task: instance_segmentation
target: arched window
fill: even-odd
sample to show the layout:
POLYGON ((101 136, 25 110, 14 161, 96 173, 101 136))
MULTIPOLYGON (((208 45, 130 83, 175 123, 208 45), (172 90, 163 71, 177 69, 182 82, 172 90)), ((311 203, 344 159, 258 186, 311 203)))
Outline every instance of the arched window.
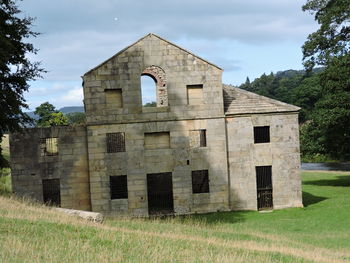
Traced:
POLYGON ((168 99, 166 83, 166 77, 165 73, 163 69, 157 66, 152 65, 148 67, 142 72, 141 77, 142 104, 145 105, 153 101, 156 105, 153 106, 159 107, 163 107, 168 106, 168 99), (155 89, 152 84, 152 80, 155 84, 155 89))
POLYGON ((145 74, 141 76, 141 87, 142 101, 142 105, 148 107, 155 107, 157 106, 156 89, 156 83, 154 79, 150 76, 145 74))

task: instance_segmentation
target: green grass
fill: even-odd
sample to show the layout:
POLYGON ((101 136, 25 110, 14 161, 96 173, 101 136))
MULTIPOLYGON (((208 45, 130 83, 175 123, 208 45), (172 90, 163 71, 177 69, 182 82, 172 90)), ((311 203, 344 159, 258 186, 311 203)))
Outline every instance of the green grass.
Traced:
POLYGON ((38 204, 33 204, 7 197, 0 197, 0 262, 167 262, 350 262, 350 172, 304 172, 303 177, 303 188, 304 208, 277 210, 270 213, 248 212, 229 212, 158 219, 108 219, 102 224, 95 224, 61 214, 38 204))
POLYGON ((10 196, 12 191, 11 182, 11 178, 10 174, 11 172, 10 168, 0 168, 0 195, 5 195, 10 196))

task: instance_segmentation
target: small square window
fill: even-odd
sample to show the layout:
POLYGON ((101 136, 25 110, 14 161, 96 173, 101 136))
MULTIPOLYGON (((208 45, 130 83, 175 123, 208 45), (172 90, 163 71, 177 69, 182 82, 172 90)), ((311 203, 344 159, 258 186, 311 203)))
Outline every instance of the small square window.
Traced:
POLYGON ((127 181, 127 175, 123 175, 119 176, 110 176, 110 189, 111 199, 124 199, 128 198, 127 181))
POLYGON ((187 104, 190 105, 202 105, 203 103, 203 85, 201 84, 197 85, 187 85, 187 104))
POLYGON ((207 145, 206 134, 206 130, 204 129, 200 129, 202 130, 194 130, 190 131, 190 147, 193 148, 202 147, 206 147, 207 145))
POLYGON ((153 133, 145 133, 144 135, 145 141, 145 149, 151 149, 149 150, 158 149, 166 149, 170 148, 170 133, 168 132, 157 132, 153 133))
POLYGON ((50 156, 57 155, 58 155, 58 138, 57 138, 51 137, 53 138, 44 138, 43 141, 44 151, 44 155, 50 156))
POLYGON ((123 107, 122 90, 120 89, 106 89, 105 91, 106 101, 106 105, 107 109, 112 109, 121 108, 123 107))
POLYGON ((194 194, 197 193, 209 193, 209 183, 208 170, 199 170, 195 171, 192 171, 192 191, 194 194))
POLYGON ((270 133, 269 126, 261 126, 259 127, 254 127, 254 143, 266 143, 270 142, 270 133))
POLYGON ((122 132, 119 132, 115 133, 107 133, 106 137, 107 149, 107 153, 123 152, 127 151, 125 149, 125 134, 122 132))

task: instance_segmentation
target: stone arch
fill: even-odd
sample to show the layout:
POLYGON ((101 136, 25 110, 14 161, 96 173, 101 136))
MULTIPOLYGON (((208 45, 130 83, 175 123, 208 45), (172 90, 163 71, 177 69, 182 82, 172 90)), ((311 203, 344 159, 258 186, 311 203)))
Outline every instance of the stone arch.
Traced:
POLYGON ((166 75, 164 70, 158 66, 152 65, 143 70, 142 74, 141 72, 141 76, 145 75, 150 77, 155 81, 156 85, 156 91, 157 107, 164 107, 168 106, 168 98, 166 80, 166 75))

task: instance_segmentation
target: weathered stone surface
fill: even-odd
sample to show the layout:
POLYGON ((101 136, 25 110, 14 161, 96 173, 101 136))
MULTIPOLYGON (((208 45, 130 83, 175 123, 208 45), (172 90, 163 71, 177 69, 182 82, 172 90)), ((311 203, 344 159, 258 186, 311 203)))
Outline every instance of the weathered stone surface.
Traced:
POLYGON ((76 216, 80 218, 82 218, 86 220, 98 223, 102 223, 103 221, 103 216, 101 213, 93 212, 78 210, 62 208, 55 208, 55 210, 65 213, 69 215, 76 216))

